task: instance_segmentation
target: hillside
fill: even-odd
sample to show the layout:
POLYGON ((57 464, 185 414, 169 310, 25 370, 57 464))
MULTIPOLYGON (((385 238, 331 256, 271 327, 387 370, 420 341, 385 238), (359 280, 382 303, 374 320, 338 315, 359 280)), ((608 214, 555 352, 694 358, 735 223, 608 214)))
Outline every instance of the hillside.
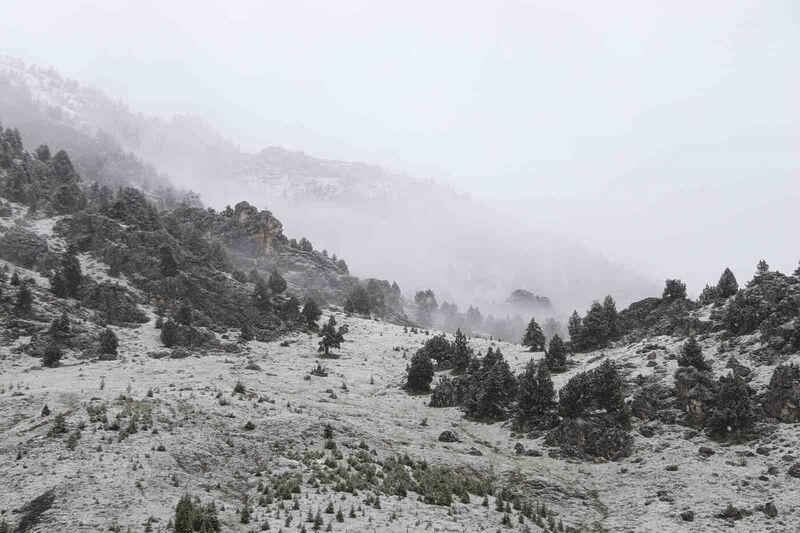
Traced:
MULTIPOLYGON (((141 115, 99 90, 62 77, 57 72, 28 65, 10 58, 0 58, 0 117, 7 127, 18 127, 33 144, 48 142, 54 149, 66 148, 82 177, 116 187, 124 180, 126 185, 161 187, 169 183, 199 193, 202 202, 219 210, 246 197, 252 205, 269 207, 290 231, 347 257, 354 274, 395 280, 408 292, 429 288, 462 307, 473 305, 501 317, 516 312, 504 304, 507 294, 521 287, 550 297, 559 316, 610 293, 625 304, 637 300, 658 289, 652 281, 585 248, 561 234, 558 226, 537 220, 535 208, 529 213, 511 213, 489 201, 472 198, 436 181, 417 179, 370 164, 323 159, 273 146, 256 153, 245 153, 199 117, 177 116, 168 119, 141 115)), ((172 193, 179 198, 186 193, 172 193)))
POLYGON ((7 129, 0 141, 0 376, 0 467, 7 481, 0 490, 0 525, 6 531, 279 531, 324 529, 334 531, 706 531, 732 527, 747 531, 792 531, 800 518, 795 502, 799 481, 800 271, 785 276, 761 262, 753 279, 741 289, 728 272, 696 302, 688 299, 680 280, 669 280, 661 297, 643 299, 618 313, 610 297, 569 320, 569 342, 550 340, 547 353, 525 351, 521 345, 474 336, 455 338, 417 328, 404 317, 395 289, 386 282, 361 281, 346 273, 346 264, 284 236, 280 220, 244 202, 220 213, 187 205, 161 210, 134 189, 109 190, 82 182, 65 152, 25 151, 18 131, 7 129), (431 392, 408 389, 409 369, 428 367, 431 392), (372 312, 343 311, 361 293, 372 312), (299 304, 308 297, 320 301, 321 312, 299 304), (320 336, 330 343, 330 357, 320 357, 320 336))

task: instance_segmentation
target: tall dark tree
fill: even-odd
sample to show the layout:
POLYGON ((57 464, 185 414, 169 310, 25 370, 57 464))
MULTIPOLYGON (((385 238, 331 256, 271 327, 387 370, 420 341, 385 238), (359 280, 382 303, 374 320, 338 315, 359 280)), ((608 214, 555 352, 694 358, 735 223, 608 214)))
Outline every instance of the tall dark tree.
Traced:
POLYGON ((582 326, 582 319, 575 309, 571 315, 568 322, 568 332, 573 346, 577 349, 582 349, 582 344, 583 333, 582 326))
POLYGON ((118 348, 118 339, 115 333, 111 329, 107 328, 100 333, 99 337, 100 353, 111 356, 116 356, 118 348))
POLYGON ((438 308, 438 304, 434 292, 430 289, 422 291, 418 291, 415 295, 415 302, 417 306, 417 321, 422 325, 426 327, 432 327, 432 315, 438 308))
POLYGON ((161 274, 166 277, 176 276, 178 273, 178 266, 171 249, 167 246, 163 246, 159 249, 160 265, 161 274))
POLYGON ((191 305, 187 303, 180 304, 180 306, 176 314, 176 323, 186 326, 191 326, 193 318, 193 313, 191 305))
POLYGON ((545 348, 545 337, 541 328, 533 316, 529 322, 521 341, 521 345, 528 347, 530 351, 534 352, 543 351, 545 348))
POLYGON ((167 319, 163 324, 161 329, 160 338, 161 342, 165 347, 170 348, 176 344, 178 336, 178 327, 176 323, 171 319, 167 319))
POLYGON ((364 315, 369 315, 371 311, 369 294, 365 288, 358 284, 353 290, 348 298, 352 305, 352 312, 364 315))
POLYGON ((694 367, 699 370, 702 371, 710 370, 710 367, 703 357, 702 349, 694 336, 690 336, 681 348, 681 352, 678 358, 678 365, 682 367, 694 367))
POLYGON ((74 246, 70 246, 61 261, 61 270, 64 280, 65 288, 67 296, 75 298, 79 296, 79 288, 83 278, 81 267, 77 255, 77 250, 74 246))
POLYGON ((44 366, 52 368, 58 366, 63 356, 63 352, 61 348, 58 344, 54 342, 49 342, 45 348, 42 362, 44 366))
POLYGON ((736 294, 738 290, 738 283, 732 271, 728 268, 726 268, 720 278, 716 287, 719 298, 727 298, 736 294))
POLYGON ((565 344, 559 335, 554 335, 550 341, 549 348, 546 354, 545 359, 547 367, 552 371, 559 372, 566 369, 566 362, 567 352, 565 344))
POLYGON ((282 313, 283 319, 289 322, 297 322, 300 318, 300 307, 299 302, 296 297, 292 295, 285 301, 282 307, 282 313))
POLYGON ((574 375, 559 392, 559 409, 562 415, 569 418, 577 418, 583 416, 591 416, 598 410, 602 409, 607 413, 615 416, 622 422, 627 420, 628 413, 624 401, 623 380, 612 360, 606 359, 599 367, 574 375))
POLYGON ((418 392, 426 392, 430 390, 430 384, 434 375, 434 365, 430 358, 424 350, 418 350, 412 357, 409 365, 407 369, 407 375, 406 388, 411 391, 418 392))
POLYGON ((77 176, 73 165, 67 153, 63 150, 59 150, 53 157, 52 163, 53 165, 53 174, 61 183, 67 183, 75 180, 77 176))
POLYGON ((471 368, 468 375, 470 384, 469 391, 464 407, 469 416, 484 419, 504 419, 511 405, 516 398, 517 390, 516 378, 511 371, 500 350, 494 350, 490 347, 486 354, 475 368, 471 368))
POLYGON ((273 270, 270 275, 268 282, 268 286, 271 291, 276 294, 280 294, 284 292, 287 287, 287 283, 277 270, 273 270))
POLYGON ((722 437, 740 433, 749 430, 755 421, 755 416, 751 398, 751 390, 742 378, 732 375, 720 377, 717 397, 712 413, 707 422, 707 427, 710 434, 716 437, 722 437))
POLYGON ((308 298, 301 312, 301 317, 308 328, 316 329, 317 325, 317 321, 322 316, 322 312, 313 298, 308 298))
POLYGON ((14 310, 17 314, 26 315, 31 313, 33 301, 33 294, 29 287, 29 283, 26 281, 20 283, 15 297, 14 310))
POLYGON ((340 348, 344 338, 342 327, 337 328, 336 320, 332 314, 327 323, 324 324, 320 332, 321 339, 319 343, 318 351, 324 354, 324 356, 328 356, 331 349, 336 348, 340 348))
POLYGON ((609 339, 608 323, 606 311, 603 305, 596 301, 594 301, 582 321, 581 334, 581 345, 583 349, 595 349, 606 345, 609 339))
POLYGON ((243 321, 240 330, 240 339, 244 341, 249 341, 253 340, 254 336, 251 327, 247 321, 243 321))
POLYGON ((430 359, 438 365, 445 365, 449 364, 452 356, 452 346, 443 333, 439 335, 435 335, 427 339, 421 349, 428 355, 430 359))
POLYGON ((459 328, 455 334, 454 340, 452 344, 452 362, 454 371, 458 372, 462 372, 466 370, 473 354, 465 336, 459 328))
POLYGON ((518 379, 516 420, 517 426, 524 427, 556 409, 555 391, 548 367, 541 360, 538 364, 531 358, 526 365, 525 369, 518 379))
POLYGON ((253 297, 255 305, 261 310, 267 310, 271 307, 270 300, 270 293, 268 285, 260 275, 255 279, 253 297))
POLYGON ((607 339, 612 340, 617 338, 620 334, 619 327, 618 313, 614 299, 608 294, 603 301, 603 312, 605 324, 605 335, 607 339))
POLYGON ((685 299, 687 295, 685 283, 678 279, 667 279, 665 282, 665 287, 662 294, 662 299, 666 301, 671 301, 685 299))

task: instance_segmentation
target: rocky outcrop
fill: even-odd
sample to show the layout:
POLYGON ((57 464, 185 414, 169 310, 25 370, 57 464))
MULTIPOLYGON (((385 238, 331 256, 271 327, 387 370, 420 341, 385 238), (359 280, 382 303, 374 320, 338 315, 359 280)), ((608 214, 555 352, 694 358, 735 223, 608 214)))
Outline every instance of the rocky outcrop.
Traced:
POLYGON ((602 458, 610 460, 619 460, 632 454, 634 438, 614 421, 603 417, 596 418, 583 418, 565 419, 558 426, 547 433, 544 441, 546 445, 559 447, 561 452, 569 456, 581 458, 602 458))
POLYGON ((703 426, 707 418, 712 412, 717 392, 717 385, 711 373, 706 371, 700 371, 693 367, 679 367, 675 374, 676 395, 686 414, 686 421, 691 425, 703 426))
POLYGON ((645 385, 638 391, 634 395, 630 406, 632 415, 643 421, 647 421, 660 420, 666 422, 675 417, 672 409, 674 402, 674 394, 672 390, 665 386, 659 383, 650 383, 645 385))
POLYGON ((771 378, 768 389, 763 398, 762 404, 765 412, 768 417, 776 419, 786 423, 793 423, 800 422, 800 366, 792 364, 776 367, 771 378))

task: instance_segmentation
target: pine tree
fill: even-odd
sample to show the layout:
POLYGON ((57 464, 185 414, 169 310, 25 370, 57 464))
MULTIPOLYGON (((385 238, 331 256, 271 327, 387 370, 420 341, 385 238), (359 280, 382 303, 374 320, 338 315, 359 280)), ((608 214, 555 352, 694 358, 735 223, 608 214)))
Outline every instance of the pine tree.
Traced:
POLYGON ((467 369, 469 362, 472 357, 472 350, 469 345, 465 336, 459 328, 455 333, 455 337, 452 346, 452 360, 454 372, 462 372, 467 369))
POLYGON ((357 285, 349 296, 350 302, 352 306, 352 312, 364 315, 369 315, 371 311, 369 294, 363 286, 357 285))
POLYGON ((161 342, 165 347, 170 348, 176 344, 178 335, 177 326, 175 322, 171 319, 167 319, 163 324, 161 329, 160 338, 161 342))
POLYGON ((243 321, 240 330, 240 339, 244 341, 249 341, 253 340, 254 336, 251 327, 247 321, 243 321))
POLYGON ((118 340, 114 332, 111 329, 107 328, 101 332, 99 336, 100 352, 103 354, 117 356, 118 340))
POLYGON ((277 270, 273 270, 269 277, 268 282, 268 287, 272 292, 276 294, 280 294, 284 292, 287 287, 287 283, 277 270))
POLYGON ((684 344, 681 350, 681 354, 678 358, 678 365, 682 367, 694 367, 701 371, 705 371, 710 370, 710 367, 703 357, 702 349, 694 336, 690 336, 684 344))
POLYGON ((160 261, 160 268, 162 276, 167 277, 177 276, 178 272, 178 267, 172 251, 168 246, 163 246, 159 249, 160 261))
POLYGON ((620 335, 619 327, 618 314, 614 299, 608 294, 603 301, 603 312, 605 323, 605 335, 608 340, 615 339, 620 335))
POLYGON ((430 384, 434 375, 434 368, 433 363, 430 358, 424 350, 419 350, 413 355, 407 370, 407 379, 406 386, 408 390, 418 392, 426 392, 430 390, 430 384))
POLYGON ((332 348, 340 348, 341 344, 344 340, 343 332, 341 327, 337 329, 336 325, 336 321, 333 315, 331 315, 327 323, 322 328, 320 332, 321 339, 319 343, 318 351, 323 353, 327 357, 332 348))
POLYGON ((253 299, 256 306, 262 311, 270 309, 270 292, 267 284, 261 276, 257 276, 254 283, 253 299))
POLYGON ((65 283, 65 288, 68 296, 75 298, 78 297, 79 287, 83 278, 80 263, 77 257, 77 250, 74 246, 70 246, 62 259, 61 268, 65 283))
MULTIPOLYGON (((33 301, 33 296, 27 281, 19 283, 19 287, 16 294, 14 305, 14 310, 17 314, 26 315, 31 313, 33 301)), ((13 285, 13 278, 12 283, 13 285)))
POLYGON ((754 419, 750 388, 741 377, 730 374, 726 377, 720 377, 717 397, 713 411, 707 422, 707 426, 710 434, 719 437, 748 430, 753 425, 754 419))
POLYGON ((540 326, 536 321, 534 317, 532 317, 523 336, 521 343, 523 346, 527 346, 531 352, 545 351, 545 337, 540 326))
POLYGON ((179 324, 187 326, 191 326, 193 317, 193 313, 191 305, 187 303, 183 303, 179 308, 176 314, 175 320, 179 324))
POLYGON ((355 312, 355 306, 351 298, 347 298, 344 304, 343 309, 346 313, 350 314, 355 312))
POLYGON ((575 309, 570 317, 568 323, 568 333, 573 346, 578 350, 583 349, 583 336, 582 319, 575 309))
POLYGON ((678 279, 667 279, 665 282, 665 287, 662 294, 662 299, 669 302, 676 300, 685 299, 687 295, 685 283, 678 279))
POLYGON ((530 359, 523 372, 518 379, 516 423, 521 427, 554 410, 556 406, 555 397, 555 391, 547 365, 542 362, 537 363, 530 359))
POLYGON ((65 277, 60 269, 53 273, 52 277, 50 281, 52 291, 57 297, 62 298, 68 298, 68 292, 65 277))
POLYGON ((734 275, 730 269, 726 267, 720 278, 716 287, 719 298, 727 298, 736 294, 738 290, 738 284, 734 275))
POLYGON ((43 365, 50 368, 55 367, 59 365, 63 354, 61 348, 54 342, 50 342, 45 348, 43 356, 43 365))
POLYGON ((546 365, 551 371, 558 372, 566 370, 566 363, 567 351, 564 343, 560 336, 555 334, 550 341, 549 348, 545 356, 546 365))
POLYGON ((301 317, 308 328, 313 329, 317 329, 317 320, 322 316, 322 312, 316 303, 312 298, 308 298, 301 312, 301 317))

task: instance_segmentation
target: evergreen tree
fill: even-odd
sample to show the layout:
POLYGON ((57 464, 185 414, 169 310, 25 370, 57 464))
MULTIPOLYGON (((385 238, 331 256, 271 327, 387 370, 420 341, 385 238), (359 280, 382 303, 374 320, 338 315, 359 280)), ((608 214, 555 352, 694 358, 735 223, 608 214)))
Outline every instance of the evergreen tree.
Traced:
POLYGON ((547 366, 541 360, 538 364, 531 358, 526 365, 525 369, 518 379, 516 422, 519 427, 523 427, 541 417, 553 411, 556 407, 554 386, 547 366))
POLYGON ((701 371, 705 371, 710 370, 710 367, 703 357, 702 349, 694 336, 690 336, 684 344, 681 350, 681 353, 678 358, 678 365, 682 367, 694 367, 701 371))
POLYGON ((469 390, 464 405, 467 415, 483 419, 503 419, 517 395, 517 386, 516 379, 499 349, 494 350, 490 347, 485 355, 479 362, 471 363, 468 368, 469 390))
POLYGON ((14 272, 11 277, 10 282, 11 286, 19 286, 20 284, 20 278, 18 273, 14 272))
POLYGON ((706 285, 703 290, 698 297, 698 301, 702 304, 707 304, 712 302, 720 297, 720 294, 717 286, 706 285))
POLYGON ((558 372, 566 370, 566 358, 567 354, 566 347, 562 339, 558 335, 554 335, 550 342, 549 347, 545 357, 547 367, 552 371, 558 372))
POLYGON ((80 263, 77 257, 77 250, 74 246, 70 246, 62 259, 61 268, 64 279, 66 292, 69 297, 77 298, 79 294, 79 287, 83 278, 80 263))
POLYGON ((716 287, 719 298, 727 298, 736 294, 738 290, 738 284, 734 275, 730 269, 726 267, 720 278, 716 287))
POLYGON ((472 357, 472 350, 469 345, 465 336, 459 328, 455 334, 454 340, 452 344, 452 359, 453 369, 458 372, 462 372, 467 369, 469 362, 472 357))
POLYGON ((273 270, 269 277, 268 282, 268 286, 271 291, 276 294, 280 294, 284 292, 287 287, 287 283, 277 270, 273 270))
POLYGON ((50 281, 51 287, 53 294, 60 298, 68 298, 68 293, 67 284, 61 269, 54 271, 50 281))
POLYGON ((171 319, 167 319, 163 324, 161 328, 160 339, 162 343, 165 347, 170 348, 176 344, 178 336, 178 327, 175 322, 171 319))
POLYGON ((452 346, 444 334, 439 335, 435 335, 427 339, 421 350, 425 352, 432 361, 433 361, 438 365, 445 365, 449 363, 452 356, 452 346))
POLYGON ((45 162, 49 161, 51 157, 51 153, 49 148, 47 144, 43 144, 36 148, 35 153, 39 161, 45 162))
POLYGON ((669 302, 676 300, 685 299, 687 294, 686 290, 686 286, 680 279, 667 279, 665 283, 665 287, 662 294, 662 299, 669 302))
POLYGON ((257 276, 255 280, 254 287, 253 297, 256 307, 263 311, 267 310, 271 307, 270 300, 270 293, 268 285, 261 276, 257 276))
POLYGON ((111 329, 107 328, 101 332, 99 336, 100 352, 103 354, 116 356, 118 347, 118 339, 114 332, 111 329))
POLYGON ((605 307, 595 300, 582 321, 581 332, 581 345, 583 349, 594 349, 606 345, 609 339, 608 321, 605 307))
POLYGON ((369 315, 371 311, 369 294, 363 286, 359 285, 354 288, 354 289, 348 298, 352 306, 352 311, 348 311, 364 315, 369 315))
POLYGON ((582 349, 583 345, 583 338, 582 319, 575 309, 570 317, 568 323, 568 332, 571 341, 576 350, 582 349))
POLYGON ((615 339, 620 335, 619 327, 618 314, 614 299, 608 294, 603 301, 603 310, 605 325, 605 335, 608 340, 615 339))
POLYGON ((244 341, 249 341, 253 340, 254 336, 251 327, 247 321, 243 321, 240 330, 240 339, 244 341))
POLYGON ((333 315, 331 315, 327 323, 322 328, 320 332, 321 339, 319 343, 318 351, 323 353, 327 357, 332 348, 340 348, 341 344, 344 340, 343 331, 341 327, 337 329, 336 325, 336 321, 333 315))
POLYGON ((430 384, 434 375, 434 368, 433 363, 425 351, 420 349, 413 355, 407 370, 407 379, 406 388, 411 391, 420 392, 426 392, 430 390, 430 384))
POLYGON ((308 328, 313 329, 317 329, 317 320, 322 316, 322 312, 313 298, 308 298, 301 312, 301 317, 308 328))
POLYGON ((718 393, 713 411, 708 420, 707 427, 712 436, 720 437, 745 431, 751 428, 754 422, 754 414, 752 404, 750 387, 738 376, 731 375, 719 378, 718 393))
POLYGON ((180 306, 176 314, 175 320, 179 324, 187 326, 191 326, 193 318, 193 313, 191 305, 187 303, 180 304, 180 306))
POLYGON ((57 339, 62 340, 70 335, 70 320, 65 311, 60 316, 52 321, 49 330, 51 336, 57 339))
MULTIPOLYGON (((14 305, 14 310, 17 314, 26 315, 31 313, 33 301, 33 295, 27 281, 19 283, 19 287, 16 294, 14 305)), ((13 285, 13 278, 12 283, 13 285)))
POLYGON ((559 392, 559 409, 562 415, 569 418, 577 418, 583 416, 591 416, 596 410, 602 410, 618 418, 620 422, 627 422, 628 413, 624 402, 623 381, 612 360, 606 359, 599 367, 573 376, 559 392))
POLYGON ((430 289, 422 291, 418 291, 415 295, 415 302, 417 306, 417 319, 420 324, 426 327, 432 327, 432 315, 438 308, 438 304, 434 292, 430 289))
POLYGON ((61 348, 54 342, 49 342, 45 348, 42 361, 44 366, 52 368, 58 366, 63 355, 61 348))
POLYGON ((167 277, 177 276, 178 272, 178 266, 171 249, 167 246, 163 246, 159 249, 160 263, 160 268, 162 276, 167 277))
POLYGON ((534 317, 532 317, 523 336, 521 343, 523 346, 527 346, 531 352, 545 351, 545 337, 540 326, 536 321, 534 317))
POLYGON ((347 298, 344 304, 343 309, 346 313, 350 314, 355 312, 355 306, 351 298, 347 298))
POLYGON ((299 302, 296 297, 292 295, 287 299, 283 305, 282 309, 283 319, 291 323, 298 321, 300 318, 300 307, 299 302))

